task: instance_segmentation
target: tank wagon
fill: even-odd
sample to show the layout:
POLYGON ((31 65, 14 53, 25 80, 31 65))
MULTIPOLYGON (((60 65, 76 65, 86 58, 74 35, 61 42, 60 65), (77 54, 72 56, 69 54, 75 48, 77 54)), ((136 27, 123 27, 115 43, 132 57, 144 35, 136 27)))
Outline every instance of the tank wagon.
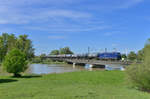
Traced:
POLYGON ((105 53, 101 53, 87 54, 72 54, 58 55, 51 55, 48 57, 55 58, 70 58, 85 59, 91 59, 106 60, 121 60, 121 53, 117 52, 103 52, 105 53))

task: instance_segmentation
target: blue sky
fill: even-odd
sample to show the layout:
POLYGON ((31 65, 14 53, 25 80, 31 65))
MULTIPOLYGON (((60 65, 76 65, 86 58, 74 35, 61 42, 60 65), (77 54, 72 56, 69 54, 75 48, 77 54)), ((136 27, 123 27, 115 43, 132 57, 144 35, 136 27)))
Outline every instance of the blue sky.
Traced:
POLYGON ((123 52, 128 51, 136 51, 143 48, 144 44, 148 38, 150 38, 150 0, 0 0, 0 33, 5 32, 9 33, 13 33, 17 35, 24 34, 28 34, 34 45, 36 54, 38 55, 42 53, 48 53, 54 49, 58 49, 65 46, 69 46, 74 52, 78 53, 82 53, 87 52, 87 47, 90 46, 92 52, 97 52, 102 51, 106 48, 111 51, 115 48, 119 51, 123 52))

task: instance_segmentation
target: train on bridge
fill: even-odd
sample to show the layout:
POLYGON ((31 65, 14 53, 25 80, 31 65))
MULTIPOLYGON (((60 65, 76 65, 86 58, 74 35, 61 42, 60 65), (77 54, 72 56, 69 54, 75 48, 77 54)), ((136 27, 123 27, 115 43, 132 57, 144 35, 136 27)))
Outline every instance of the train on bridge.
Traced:
POLYGON ((122 58, 121 57, 121 53, 119 52, 103 52, 103 53, 89 54, 72 54, 58 55, 50 55, 47 57, 54 58, 77 58, 80 59, 78 58, 91 59, 106 60, 121 60, 122 58))

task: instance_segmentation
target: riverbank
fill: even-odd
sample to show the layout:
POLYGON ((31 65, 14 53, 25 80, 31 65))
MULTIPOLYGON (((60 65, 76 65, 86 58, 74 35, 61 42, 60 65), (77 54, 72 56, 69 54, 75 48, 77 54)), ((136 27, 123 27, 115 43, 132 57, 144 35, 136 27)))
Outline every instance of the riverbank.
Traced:
POLYGON ((125 73, 120 71, 91 71, 93 72, 87 71, 81 71, 79 72, 75 72, 59 74, 53 74, 37 76, 24 76, 21 78, 13 78, 9 76, 0 76, 0 95, 1 99, 150 99, 150 94, 139 91, 131 88, 127 85, 125 77, 125 73))

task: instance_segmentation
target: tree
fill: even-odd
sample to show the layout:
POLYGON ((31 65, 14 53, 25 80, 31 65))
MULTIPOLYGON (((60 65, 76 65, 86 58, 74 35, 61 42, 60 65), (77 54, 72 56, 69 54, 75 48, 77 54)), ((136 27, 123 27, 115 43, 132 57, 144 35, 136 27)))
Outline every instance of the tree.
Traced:
POLYGON ((10 34, 9 36, 8 34, 7 47, 7 52, 8 52, 12 49, 16 48, 16 43, 17 39, 14 34, 10 34))
POLYGON ((35 56, 32 60, 33 63, 41 63, 42 62, 40 57, 39 56, 35 56))
POLYGON ((142 49, 143 50, 139 50, 137 56, 137 60, 139 61, 143 61, 144 59, 144 50, 142 49))
POLYGON ((32 59, 30 58, 34 57, 34 49, 32 45, 32 41, 30 39, 29 40, 27 35, 21 35, 17 38, 14 34, 3 33, 0 37, 0 61, 1 63, 4 59, 4 58, 8 52, 15 48, 18 48, 19 49, 26 54, 26 58, 28 59, 32 59))
POLYGON ((132 61, 136 60, 137 59, 137 55, 136 54, 134 51, 131 51, 128 55, 128 59, 132 61))
POLYGON ((50 54, 51 55, 59 55, 59 50, 52 50, 50 54))
POLYGON ((73 54, 73 53, 70 49, 69 47, 65 47, 60 49, 60 54, 73 54))
POLYGON ((2 64, 5 70, 9 73, 13 73, 15 77, 21 76, 20 73, 25 71, 27 68, 27 62, 26 57, 24 53, 18 49, 12 49, 5 57, 5 59, 2 64))
POLYGON ((41 60, 42 63, 44 59, 45 59, 46 55, 47 54, 42 54, 39 56, 41 60))
POLYGON ((6 33, 3 33, 1 37, 0 35, 0 59, 1 63, 7 53, 8 43, 8 36, 10 36, 6 33))
POLYGON ((33 47, 32 42, 29 38, 28 40, 28 35, 20 35, 18 39, 17 40, 17 48, 19 49, 26 54, 26 58, 29 59, 33 58, 34 56, 34 48, 33 47))
POLYGON ((129 80, 132 84, 134 86, 137 88, 141 89, 139 90, 148 91, 149 93, 150 89, 150 75, 149 77, 150 73, 150 39, 147 44, 146 42, 146 44, 143 50, 144 51, 143 62, 140 64, 133 64, 127 68, 126 72, 127 74, 127 76, 129 80))

